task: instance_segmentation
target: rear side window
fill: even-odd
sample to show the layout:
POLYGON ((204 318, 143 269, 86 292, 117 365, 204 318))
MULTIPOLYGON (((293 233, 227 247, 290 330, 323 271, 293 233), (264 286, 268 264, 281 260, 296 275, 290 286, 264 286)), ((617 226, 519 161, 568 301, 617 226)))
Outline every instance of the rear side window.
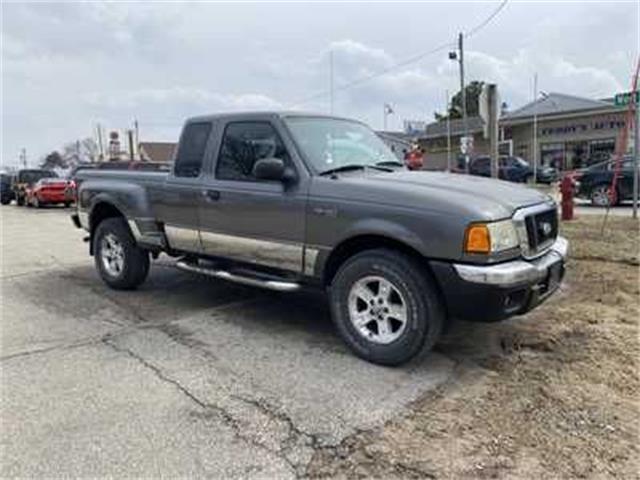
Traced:
POLYGON ((208 121, 201 123, 191 123, 186 126, 183 132, 180 142, 175 162, 174 171, 174 175, 178 177, 198 177, 202 169, 203 160, 208 138, 210 134, 212 126, 208 121))
POLYGON ((475 166, 474 164, 475 167, 480 169, 489 167, 489 160, 490 159, 482 157, 484 158, 480 158, 476 159, 475 166))
POLYGON ((216 178, 224 180, 247 181, 258 181, 253 174, 253 168, 256 161, 266 158, 278 158, 283 160, 286 165, 290 164, 289 156, 279 136, 271 124, 267 122, 236 122, 229 124, 225 130, 216 168, 216 178))

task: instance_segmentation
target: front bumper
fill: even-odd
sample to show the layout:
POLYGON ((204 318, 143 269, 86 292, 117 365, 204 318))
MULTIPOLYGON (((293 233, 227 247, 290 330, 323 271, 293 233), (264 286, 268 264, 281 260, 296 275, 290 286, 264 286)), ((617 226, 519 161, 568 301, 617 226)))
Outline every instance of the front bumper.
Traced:
POLYGON ((569 243, 563 237, 559 237, 544 255, 530 261, 518 260, 492 265, 451 264, 446 262, 432 261, 431 266, 439 282, 450 316, 462 319, 476 321, 496 321, 528 312, 548 298, 557 290, 564 276, 565 266, 569 243))

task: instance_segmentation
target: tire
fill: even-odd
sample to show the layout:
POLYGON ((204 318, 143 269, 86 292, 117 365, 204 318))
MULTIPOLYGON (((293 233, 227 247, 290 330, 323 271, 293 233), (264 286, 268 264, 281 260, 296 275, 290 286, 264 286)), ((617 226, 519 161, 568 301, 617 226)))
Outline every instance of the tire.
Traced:
POLYGON ((342 338, 357 356, 376 364, 393 366, 405 363, 422 351, 430 350, 438 339, 444 324, 444 311, 432 279, 427 272, 406 255, 389 249, 375 249, 356 254, 341 266, 332 283, 329 293, 333 320, 342 338), (392 293, 384 296, 381 291, 383 282, 388 282, 387 290, 392 293), (378 326, 386 324, 387 331, 380 330, 378 326), (405 322, 401 322, 404 304, 405 322), (365 301, 370 295, 369 304, 365 301), (359 315, 361 322, 356 324, 359 315), (379 303, 382 296, 384 303, 379 303))
POLYGON ((105 219, 98 225, 94 234, 94 259, 96 267, 103 281, 110 287, 117 290, 129 290, 134 289, 144 282, 148 274, 150 262, 148 252, 137 245, 125 220, 121 217, 105 219))
POLYGON ((18 196, 16 199, 16 204, 19 206, 24 206, 25 204, 25 200, 23 196, 18 196))
POLYGON ((616 194, 614 194, 613 202, 610 202, 610 184, 600 184, 593 187, 589 195, 591 202, 592 206, 602 207, 606 207, 610 205, 615 205, 619 202, 616 194))
POLYGON ((3 198, 0 199, 0 203, 3 205, 8 205, 12 199, 3 197, 3 198))

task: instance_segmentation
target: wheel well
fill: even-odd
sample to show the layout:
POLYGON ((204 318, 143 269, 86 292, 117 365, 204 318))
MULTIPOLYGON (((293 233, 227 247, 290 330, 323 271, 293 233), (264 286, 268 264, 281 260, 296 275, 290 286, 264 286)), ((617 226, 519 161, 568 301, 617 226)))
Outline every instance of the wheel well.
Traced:
POLYGON ((124 217, 123 213, 118 208, 107 202, 101 202, 94 206, 91 212, 89 220, 90 230, 90 254, 93 254, 93 236, 98 225, 107 218, 124 217))
POLYGON ((380 235, 362 235, 346 240, 333 249, 325 264, 323 275, 323 281, 325 286, 329 286, 341 265, 349 258, 363 251, 381 248, 385 248, 401 252, 415 260, 423 269, 426 275, 430 278, 438 296, 448 319, 448 308, 443 291, 426 258, 417 250, 403 242, 387 237, 380 235))
POLYGON ((381 235, 361 235, 344 241, 335 248, 334 248, 326 262, 323 274, 323 280, 325 285, 330 285, 335 275, 342 264, 350 257, 363 251, 381 248, 387 248, 392 250, 399 251, 417 260, 428 269, 428 265, 424 258, 418 251, 404 243, 381 235))

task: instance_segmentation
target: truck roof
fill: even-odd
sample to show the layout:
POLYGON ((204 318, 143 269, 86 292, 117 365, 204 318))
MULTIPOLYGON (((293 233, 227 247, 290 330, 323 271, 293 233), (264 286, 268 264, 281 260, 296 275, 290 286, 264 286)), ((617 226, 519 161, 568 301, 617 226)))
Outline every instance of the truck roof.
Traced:
POLYGON ((245 121, 254 120, 257 118, 263 118, 276 117, 280 118, 289 117, 307 117, 328 118, 340 120, 354 121, 360 123, 364 123, 357 120, 350 118, 313 112, 295 111, 279 110, 281 111, 260 111, 238 112, 225 112, 191 117, 186 120, 187 123, 209 121, 221 119, 228 120, 245 121))

